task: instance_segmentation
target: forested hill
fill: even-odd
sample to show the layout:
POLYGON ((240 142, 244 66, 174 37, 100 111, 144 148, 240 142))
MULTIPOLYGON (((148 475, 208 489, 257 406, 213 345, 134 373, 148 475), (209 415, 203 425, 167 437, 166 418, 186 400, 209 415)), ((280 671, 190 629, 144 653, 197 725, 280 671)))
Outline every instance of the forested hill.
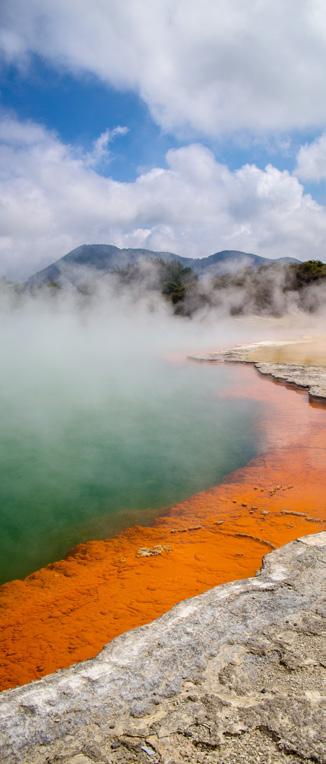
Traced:
MULTIPOLYGON (((168 263, 175 262, 185 267, 190 267, 195 274, 200 275, 207 273, 226 274, 249 266, 256 268, 276 261, 255 254, 232 250, 226 250, 201 258, 182 257, 173 253, 164 251, 154 251, 146 249, 121 249, 112 245, 89 244, 80 246, 29 278, 28 283, 32 285, 36 285, 72 279, 77 265, 104 273, 109 273, 142 263, 154 263, 158 260, 168 263)), ((276 262, 296 262, 290 258, 281 258, 276 262)))
POLYGON ((45 290, 52 295, 67 287, 88 296, 97 294, 98 288, 113 288, 115 296, 128 292, 135 301, 149 295, 170 304, 174 313, 189 317, 199 313, 213 310, 233 315, 251 314, 282 315, 295 309, 307 312, 315 312, 326 307, 326 264, 320 261, 310 260, 302 262, 290 258, 270 259, 249 253, 234 251, 223 251, 202 259, 184 258, 169 252, 155 252, 143 249, 120 249, 111 245, 85 245, 74 250, 53 264, 28 279, 23 289, 35 293, 45 290))

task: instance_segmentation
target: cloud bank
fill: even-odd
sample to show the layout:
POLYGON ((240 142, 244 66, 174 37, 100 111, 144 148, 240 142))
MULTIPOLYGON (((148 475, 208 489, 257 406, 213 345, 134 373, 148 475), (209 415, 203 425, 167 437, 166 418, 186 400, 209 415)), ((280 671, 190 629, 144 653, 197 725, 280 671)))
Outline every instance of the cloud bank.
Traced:
POLYGON ((326 179, 326 133, 324 133, 310 143, 308 143, 300 147, 298 154, 297 161, 296 173, 299 178, 307 181, 318 182, 326 179))
POLYGON ((116 87, 135 90, 147 104, 155 120, 168 130, 191 129, 213 136, 228 131, 280 131, 326 124, 326 99, 319 96, 324 92, 324 74, 326 67, 326 15, 323 0, 252 0, 248 3, 238 0, 177 0, 154 0, 128 0, 119 3, 114 0, 55 0, 2 0, 0 49, 5 60, 26 65, 30 53, 36 53, 52 63, 75 73, 89 72, 116 87))
MULTIPOLYGON (((90 154, 61 142, 58 137, 40 125, 7 117, 0 122, 0 257, 3 275, 19 278, 30 274, 82 243, 113 243, 117 245, 173 251, 184 256, 203 256, 222 249, 239 249, 256 252, 268 257, 295 256, 303 259, 325 257, 326 219, 325 208, 313 200, 304 190, 297 177, 270 165, 263 170, 252 164, 247 164, 234 171, 217 161, 211 151, 199 143, 168 151, 165 167, 156 167, 138 176, 134 182, 119 182, 100 174, 90 159, 90 154)), ((96 153, 100 144, 94 144, 96 153)))

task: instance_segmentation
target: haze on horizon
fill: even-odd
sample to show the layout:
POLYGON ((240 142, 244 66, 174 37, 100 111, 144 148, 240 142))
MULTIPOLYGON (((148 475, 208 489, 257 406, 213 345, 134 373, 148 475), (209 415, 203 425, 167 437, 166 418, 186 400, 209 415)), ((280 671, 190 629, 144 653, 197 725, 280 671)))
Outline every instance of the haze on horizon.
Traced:
POLYGON ((325 259, 326 219, 326 102, 323 97, 326 60, 326 7, 320 0, 263 0, 246 4, 239 0, 204 0, 200 5, 193 0, 159 0, 154 4, 141 0, 91 0, 68 3, 63 0, 2 0, 0 14, 0 276, 23 279, 83 243, 102 243, 169 251, 188 257, 202 257, 224 249, 241 250, 273 258, 325 259))

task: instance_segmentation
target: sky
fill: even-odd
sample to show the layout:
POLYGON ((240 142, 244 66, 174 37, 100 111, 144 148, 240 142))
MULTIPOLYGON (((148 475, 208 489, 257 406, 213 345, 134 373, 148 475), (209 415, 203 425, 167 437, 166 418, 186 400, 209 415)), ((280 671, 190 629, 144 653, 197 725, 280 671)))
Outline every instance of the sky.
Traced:
POLYGON ((0 276, 21 280, 83 243, 103 243, 170 251, 186 256, 201 257, 223 249, 237 249, 274 258, 286 256, 326 260, 326 3, 322 0, 196 0, 16 0, 0 0, 0 276))

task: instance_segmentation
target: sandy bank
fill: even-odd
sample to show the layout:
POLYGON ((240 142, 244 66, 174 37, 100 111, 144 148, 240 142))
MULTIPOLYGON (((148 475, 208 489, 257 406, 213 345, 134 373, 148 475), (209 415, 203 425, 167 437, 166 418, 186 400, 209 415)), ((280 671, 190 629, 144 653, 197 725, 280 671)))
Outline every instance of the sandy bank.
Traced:
POLYGON ((265 341, 248 345, 243 345, 221 350, 216 352, 193 356, 192 360, 208 362, 229 362, 252 363, 261 374, 269 376, 284 383, 307 389, 310 399, 326 403, 326 337, 313 340, 308 339, 297 341, 271 342, 265 341))
POLYGON ((302 339, 300 340, 268 342, 268 341, 256 343, 247 346, 247 356, 249 361, 278 363, 285 364, 293 364, 309 366, 317 366, 326 367, 326 336, 302 339))

